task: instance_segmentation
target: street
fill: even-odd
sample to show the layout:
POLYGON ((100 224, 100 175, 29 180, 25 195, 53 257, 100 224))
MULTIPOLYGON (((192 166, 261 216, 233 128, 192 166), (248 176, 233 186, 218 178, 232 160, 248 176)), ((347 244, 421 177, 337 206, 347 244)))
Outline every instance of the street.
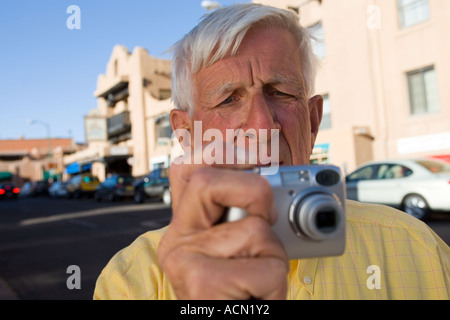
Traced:
MULTIPOLYGON (((77 200, 41 198, 22 198, 22 199, 0 201, 0 278, 19 299, 92 299, 95 282, 102 269, 116 252, 128 245, 140 235, 148 231, 166 226, 171 218, 171 209, 157 201, 149 201, 141 205, 128 201, 109 203, 98 203, 90 199, 77 200), (72 275, 74 269, 67 270, 72 266, 79 267, 81 288, 68 289, 68 280, 72 275)), ((450 242, 450 213, 435 213, 427 223, 448 245, 450 242)))
POLYGON ((3 280, 19 299, 92 299, 96 280, 103 268, 114 254, 131 243, 135 238, 149 230, 161 228, 169 223, 171 216, 171 209, 159 202, 148 202, 139 206, 130 201, 110 203, 98 203, 90 199, 75 200, 42 198, 24 198, 10 201, 0 201, 0 281, 3 280), (78 266, 80 271, 81 289, 68 289, 66 282, 72 273, 67 273, 68 266, 78 266))

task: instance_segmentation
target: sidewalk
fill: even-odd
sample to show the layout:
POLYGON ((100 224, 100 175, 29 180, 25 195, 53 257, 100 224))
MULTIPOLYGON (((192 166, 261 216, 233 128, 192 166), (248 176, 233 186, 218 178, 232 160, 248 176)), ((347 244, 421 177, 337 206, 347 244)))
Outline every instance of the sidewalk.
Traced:
POLYGON ((0 300, 19 300, 17 296, 9 286, 4 279, 0 277, 0 300))

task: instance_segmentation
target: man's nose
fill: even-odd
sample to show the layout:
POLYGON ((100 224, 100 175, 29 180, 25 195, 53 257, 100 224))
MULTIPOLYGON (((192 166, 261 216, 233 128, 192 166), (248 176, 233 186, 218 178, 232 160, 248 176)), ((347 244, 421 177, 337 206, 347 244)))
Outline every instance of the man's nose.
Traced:
POLYGON ((249 105, 247 109, 246 121, 243 127, 244 130, 253 129, 257 132, 261 132, 261 129, 267 130, 268 136, 269 138, 271 135, 271 130, 276 129, 281 130, 281 126, 276 117, 276 113, 275 111, 267 100, 263 93, 252 95, 249 101, 249 105))

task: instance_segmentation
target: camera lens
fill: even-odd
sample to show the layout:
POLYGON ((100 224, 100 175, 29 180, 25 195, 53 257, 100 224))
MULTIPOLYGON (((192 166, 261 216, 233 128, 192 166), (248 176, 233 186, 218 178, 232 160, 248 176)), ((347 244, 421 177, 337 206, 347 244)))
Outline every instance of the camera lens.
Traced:
POLYGON ((316 226, 319 231, 326 233, 332 231, 333 231, 336 226, 336 211, 331 208, 326 208, 317 212, 316 217, 316 226))
POLYGON ((303 197, 296 199, 295 204, 291 206, 290 213, 290 218, 291 224, 297 234, 301 235, 315 241, 322 241, 333 237, 341 231, 343 226, 343 218, 344 214, 341 206, 331 194, 323 192, 318 192, 305 195, 303 197))

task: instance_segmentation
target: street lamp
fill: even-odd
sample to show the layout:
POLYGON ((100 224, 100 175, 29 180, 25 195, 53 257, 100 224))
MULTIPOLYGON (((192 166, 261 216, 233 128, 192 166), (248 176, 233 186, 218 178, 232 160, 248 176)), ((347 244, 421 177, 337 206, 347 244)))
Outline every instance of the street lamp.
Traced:
POLYGON ((222 6, 219 2, 215 1, 213 1, 205 0, 201 2, 201 6, 205 9, 209 11, 212 10, 222 7, 222 6))
POLYGON ((48 148, 48 157, 50 161, 52 159, 51 140, 50 126, 48 123, 38 120, 28 119, 28 121, 27 121, 29 125, 38 124, 40 124, 46 127, 47 134, 48 148))

